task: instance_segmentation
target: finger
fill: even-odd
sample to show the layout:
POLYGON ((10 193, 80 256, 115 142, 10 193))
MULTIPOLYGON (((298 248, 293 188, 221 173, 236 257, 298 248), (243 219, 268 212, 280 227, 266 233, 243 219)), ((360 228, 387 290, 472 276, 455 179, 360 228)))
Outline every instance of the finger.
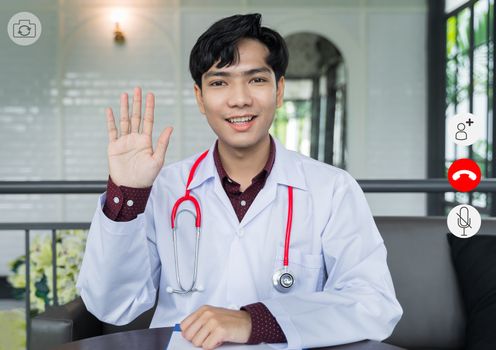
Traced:
MULTIPOLYGON (((198 320, 190 327, 193 328, 197 323, 201 325, 200 326, 200 327, 195 334, 192 340, 191 339, 192 344, 198 347, 202 347, 205 348, 206 346, 206 339, 210 337, 213 330, 213 328, 211 322, 203 323, 200 317, 200 320, 198 320)), ((212 340, 209 341, 212 342, 212 340)))
MULTIPOLYGON (((157 143, 155 151, 152 157, 157 162, 162 162, 164 161, 169 142, 173 129, 172 127, 168 127, 163 130, 157 141, 157 143)), ((181 324, 181 328, 183 326, 182 322, 181 324)), ((187 318, 186 317, 185 321, 189 319, 187 318)), ((188 324, 187 322, 186 325, 188 324)))
POLYGON ((180 326, 182 333, 183 337, 184 337, 190 341, 196 332, 196 331, 192 332, 190 328, 193 323, 199 318, 202 313, 203 312, 199 309, 194 312, 188 316, 182 321, 181 320, 180 326))
MULTIPOLYGON (((226 333, 220 326, 218 322, 213 319, 210 319, 207 324, 204 325, 198 333, 198 337, 200 340, 203 336, 202 332, 205 332, 205 336, 202 340, 201 346, 205 349, 214 349, 221 345, 226 339, 225 337, 226 333)), ((195 339, 192 343, 195 344, 195 339)))
POLYGON ((154 96, 152 93, 148 93, 146 99, 146 103, 144 119, 143 124, 143 133, 147 135, 152 136, 153 125, 154 121, 154 105, 155 101, 154 96))
POLYGON ((222 345, 223 343, 222 339, 218 331, 214 330, 209 333, 209 334, 207 338, 203 341, 202 346, 205 349, 214 349, 222 345))
POLYGON ((108 138, 110 142, 117 140, 117 129, 115 124, 115 120, 112 109, 110 108, 106 108, 107 125, 108 133, 108 138))
POLYGON ((129 132, 129 113, 128 98, 128 94, 124 92, 121 96, 120 107, 120 122, 121 136, 127 135, 129 132))
POLYGON ((138 133, 139 131, 140 124, 141 120, 141 107, 142 101, 141 88, 137 87, 134 90, 133 105, 132 109, 131 126, 131 132, 134 133, 138 133))

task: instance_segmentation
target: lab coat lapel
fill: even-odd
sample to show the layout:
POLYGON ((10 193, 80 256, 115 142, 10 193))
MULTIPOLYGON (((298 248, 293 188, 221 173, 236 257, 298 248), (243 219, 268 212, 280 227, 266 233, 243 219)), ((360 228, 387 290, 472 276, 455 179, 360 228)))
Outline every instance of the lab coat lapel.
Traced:
MULTIPOLYGON (((211 147, 210 147, 207 155, 199 165, 188 188, 190 191, 204 183, 207 180, 215 176, 216 170, 213 158, 213 154, 215 146, 215 141, 211 147)), ((203 151, 194 157, 195 161, 196 161, 203 151)), ((187 170, 190 171, 191 167, 187 170)))
MULTIPOLYGON (((213 177, 214 179, 214 191, 216 196, 225 208, 225 212, 227 215, 227 217, 236 227, 239 223, 238 218, 230 201, 224 189, 221 184, 219 176, 214 160, 213 156, 215 147, 215 141, 210 148, 208 154, 205 159, 201 162, 197 169, 192 181, 188 188, 191 190, 203 184, 207 180, 213 177)), ((214 205, 211 203, 205 204, 201 207, 205 209, 205 205, 214 205)))
POLYGON ((225 212, 227 217, 232 223, 235 228, 239 225, 239 220, 236 214, 231 202, 228 197, 223 187, 222 187, 218 173, 216 171, 214 183, 214 187, 215 193, 219 200, 225 208, 226 210, 225 212))
POLYGON ((264 187, 260 191, 253 202, 243 218, 240 224, 243 227, 259 214, 262 211, 275 200, 277 191, 277 183, 274 178, 269 175, 266 182, 264 187))
MULTIPOLYGON (((276 149, 275 159, 273 167, 264 187, 259 193, 245 215, 241 223, 241 226, 246 225, 276 199, 278 185, 292 186, 306 191, 307 187, 301 165, 296 156, 292 152, 287 150, 278 140, 274 138, 276 149)), ((287 200, 285 196, 283 200, 287 200)))

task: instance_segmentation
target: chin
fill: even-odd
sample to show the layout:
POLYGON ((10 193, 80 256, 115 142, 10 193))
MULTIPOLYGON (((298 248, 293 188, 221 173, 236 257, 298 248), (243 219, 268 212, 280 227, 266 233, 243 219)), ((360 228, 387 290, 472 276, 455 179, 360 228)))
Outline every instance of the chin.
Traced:
POLYGON ((231 148, 236 149, 248 149, 256 145, 261 141, 252 137, 244 137, 240 138, 236 137, 225 139, 223 139, 219 137, 219 139, 222 143, 231 148))
POLYGON ((254 142, 234 142, 230 143, 226 143, 230 148, 242 150, 251 148, 252 147, 257 144, 254 142))

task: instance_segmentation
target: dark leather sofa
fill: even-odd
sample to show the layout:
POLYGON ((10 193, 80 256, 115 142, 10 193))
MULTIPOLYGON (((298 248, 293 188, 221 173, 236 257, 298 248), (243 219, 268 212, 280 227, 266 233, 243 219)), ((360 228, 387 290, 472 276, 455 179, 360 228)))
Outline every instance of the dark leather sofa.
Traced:
MULTIPOLYGON (((437 349, 452 350, 463 349, 465 328, 465 319, 464 310, 446 236, 448 231, 445 217, 375 217, 376 222, 383 237, 388 251, 388 263, 392 276, 397 296, 404 310, 403 316, 391 336, 386 342, 413 350, 433 350, 437 349)), ((53 308, 34 318, 32 322, 32 350, 46 350, 55 345, 74 340, 126 330, 145 328, 149 326, 153 312, 153 308, 128 325, 119 327, 102 323, 87 311, 80 298, 68 304, 53 308)), ((496 235, 496 218, 483 219, 480 234, 496 235)))

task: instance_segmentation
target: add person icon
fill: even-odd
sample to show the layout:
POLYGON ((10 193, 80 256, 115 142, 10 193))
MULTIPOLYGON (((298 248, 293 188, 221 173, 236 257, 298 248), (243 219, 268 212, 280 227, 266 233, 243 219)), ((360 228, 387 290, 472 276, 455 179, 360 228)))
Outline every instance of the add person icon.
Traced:
POLYGON ((460 146, 468 146, 472 145, 479 140, 484 139, 485 132, 484 129, 484 124, 479 117, 470 113, 460 113, 453 116, 448 117, 447 132, 447 137, 449 134, 449 140, 460 146))
POLYGON ((466 126, 465 125, 464 123, 458 123, 457 126, 458 131, 457 131, 455 135, 455 139, 460 141, 467 140, 467 133, 464 131, 466 126))

